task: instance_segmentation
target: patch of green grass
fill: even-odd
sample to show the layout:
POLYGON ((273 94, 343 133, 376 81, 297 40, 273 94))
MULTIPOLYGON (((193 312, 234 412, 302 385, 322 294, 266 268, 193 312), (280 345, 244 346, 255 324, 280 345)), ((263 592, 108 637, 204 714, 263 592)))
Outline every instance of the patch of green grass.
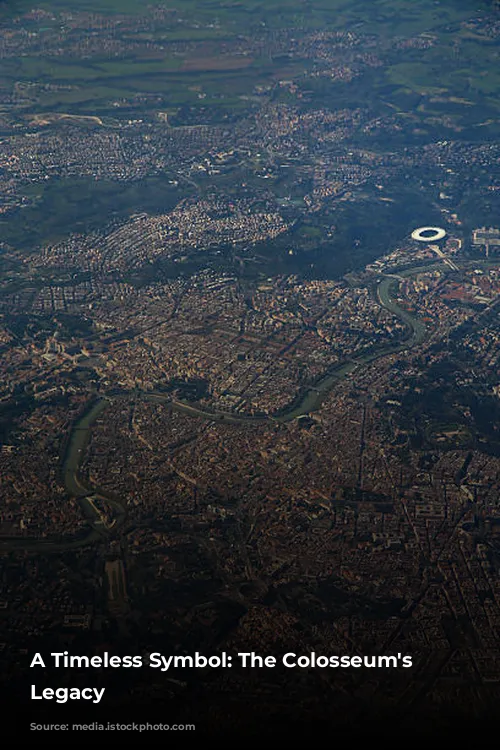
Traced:
POLYGON ((438 93, 442 92, 442 86, 436 85, 441 82, 436 77, 435 73, 431 67, 422 63, 399 63, 390 67, 387 71, 387 76, 391 83, 405 88, 415 92, 438 93))
MULTIPOLYGON (((487 7, 487 3, 478 1, 473 9, 466 3, 457 4, 454 0, 441 0, 438 6, 433 0, 421 0, 417 3, 410 3, 406 0, 324 0, 312 0, 306 3, 301 0, 239 0, 226 2, 217 0, 171 0, 167 8, 176 10, 184 21, 200 21, 214 26, 199 31, 217 36, 222 28, 246 32, 249 24, 256 25, 263 23, 271 27, 341 28, 346 23, 359 23, 374 33, 386 34, 388 31, 399 34, 421 33, 468 16, 480 6, 487 7)), ((69 11, 80 11, 104 14, 143 15, 149 11, 150 7, 161 3, 145 3, 140 0, 38 0, 36 7, 54 12, 69 11)), ((18 0, 14 7, 3 7, 3 16, 22 13, 34 7, 31 0, 18 0)), ((177 33, 179 39, 185 31, 180 27, 177 33)))

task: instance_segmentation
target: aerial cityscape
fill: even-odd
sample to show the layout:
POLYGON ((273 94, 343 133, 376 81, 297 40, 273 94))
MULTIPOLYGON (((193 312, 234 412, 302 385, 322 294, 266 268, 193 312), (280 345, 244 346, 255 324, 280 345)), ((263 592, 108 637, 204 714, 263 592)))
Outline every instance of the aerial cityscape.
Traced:
POLYGON ((342 730, 393 723, 412 731, 447 731, 459 721, 473 726, 494 716, 500 691, 500 3, 477 0, 273 0, 140 2, 136 0, 3 0, 0 7, 0 679, 7 700, 30 716, 114 717, 125 713, 195 724, 199 734, 250 736, 316 726, 342 730), (106 669, 30 669, 34 653, 66 652, 92 657, 215 654, 411 657, 412 668, 231 668, 106 669), (38 705, 28 694, 35 679, 38 688, 104 688, 100 706, 38 705))

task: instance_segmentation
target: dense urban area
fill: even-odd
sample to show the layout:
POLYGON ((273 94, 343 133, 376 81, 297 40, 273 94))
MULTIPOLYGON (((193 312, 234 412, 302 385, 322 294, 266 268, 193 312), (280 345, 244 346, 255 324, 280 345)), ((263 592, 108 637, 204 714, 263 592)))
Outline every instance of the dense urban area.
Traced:
MULTIPOLYGON (((165 674, 101 672, 91 679, 108 687, 105 710, 143 703, 211 728, 258 732, 251 719, 348 722, 395 715, 415 726, 486 716, 498 704, 500 685, 500 219, 499 8, 495 3, 377 2, 293 2, 282 12, 276 3, 142 5, 53 2, 0 9, 0 631, 1 681, 21 696, 32 652, 43 650, 118 654, 179 653, 412 654, 413 668, 405 670, 216 670, 165 674)), ((88 673, 43 673, 46 685, 87 684, 88 673)))

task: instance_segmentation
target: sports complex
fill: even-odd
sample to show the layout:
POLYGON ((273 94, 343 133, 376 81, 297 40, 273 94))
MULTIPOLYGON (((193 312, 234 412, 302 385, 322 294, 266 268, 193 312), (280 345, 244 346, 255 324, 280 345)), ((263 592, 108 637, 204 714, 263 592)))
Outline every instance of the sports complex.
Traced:
POLYGON ((421 242, 434 242, 443 239, 446 235, 446 231, 439 227, 421 227, 414 230, 411 235, 412 239, 421 242))

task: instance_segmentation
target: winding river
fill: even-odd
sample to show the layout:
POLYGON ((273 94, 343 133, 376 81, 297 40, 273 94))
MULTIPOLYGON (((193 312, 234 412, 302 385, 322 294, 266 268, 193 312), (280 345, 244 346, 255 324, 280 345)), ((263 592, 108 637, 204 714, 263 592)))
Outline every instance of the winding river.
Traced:
MULTIPOLYGON (((143 397, 150 401, 169 404, 174 410, 199 418, 230 423, 277 421, 283 423, 291 421, 316 410, 335 384, 366 365, 384 356, 399 351, 403 351, 422 342, 426 335, 426 328, 422 321, 400 308, 392 295, 402 279, 426 270, 444 269, 443 263, 407 269, 393 276, 386 275, 377 285, 377 294, 380 304, 396 316, 407 326, 408 334, 404 341, 392 346, 388 345, 351 360, 341 363, 305 392, 300 399, 286 411, 274 417, 266 416, 258 417, 222 412, 204 410, 194 405, 174 400, 170 397, 159 393, 138 391, 143 397)), ((81 538, 64 541, 19 538, 0 541, 0 548, 58 552, 77 548, 104 539, 112 530, 104 524, 98 506, 100 501, 104 501, 115 510, 114 528, 122 524, 125 518, 125 506, 116 499, 112 498, 100 489, 87 486, 80 476, 80 468, 90 436, 90 431, 94 423, 112 401, 112 397, 103 397, 94 403, 74 425, 70 437, 63 466, 63 474, 65 487, 70 496, 76 498, 90 526, 90 532, 81 538)))

